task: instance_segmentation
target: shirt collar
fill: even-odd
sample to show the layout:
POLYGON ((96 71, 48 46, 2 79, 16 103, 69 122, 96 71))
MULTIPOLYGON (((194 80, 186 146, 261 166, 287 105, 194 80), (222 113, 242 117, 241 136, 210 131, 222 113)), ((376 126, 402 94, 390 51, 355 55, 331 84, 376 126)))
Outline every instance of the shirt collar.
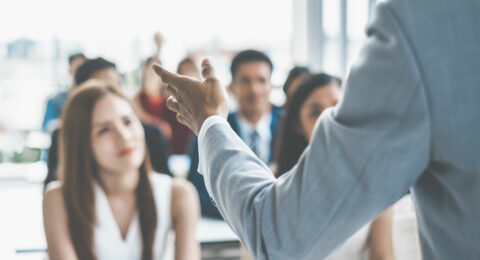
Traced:
POLYGON ((269 139, 271 138, 271 134, 270 127, 272 118, 271 111, 268 111, 270 112, 264 114, 260 120, 258 121, 256 125, 253 125, 245 120, 245 119, 239 116, 237 116, 238 121, 239 125, 240 135, 244 138, 250 136, 251 133, 255 130, 257 131, 261 139, 269 139))

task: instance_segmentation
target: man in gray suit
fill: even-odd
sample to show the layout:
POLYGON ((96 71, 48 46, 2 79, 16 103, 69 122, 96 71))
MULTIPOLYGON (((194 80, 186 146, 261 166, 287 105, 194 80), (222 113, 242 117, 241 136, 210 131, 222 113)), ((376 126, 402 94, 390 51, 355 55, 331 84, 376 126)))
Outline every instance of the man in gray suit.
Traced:
POLYGON ((203 81, 196 81, 170 73, 157 66, 153 66, 162 79, 170 84, 173 97, 168 102, 169 107, 178 113, 178 119, 199 135, 200 173, 204 174, 207 188, 225 219, 244 243, 249 252, 257 259, 320 259, 327 255, 363 225, 403 196, 413 187, 413 195, 416 202, 423 259, 478 259, 480 255, 480 10, 480 0, 386 0, 378 4, 367 30, 368 39, 345 83, 345 97, 339 105, 324 112, 318 121, 310 144, 295 167, 281 178, 276 181, 269 170, 240 140, 225 121, 228 108, 224 91, 214 76, 213 68, 206 59, 203 65, 203 81))

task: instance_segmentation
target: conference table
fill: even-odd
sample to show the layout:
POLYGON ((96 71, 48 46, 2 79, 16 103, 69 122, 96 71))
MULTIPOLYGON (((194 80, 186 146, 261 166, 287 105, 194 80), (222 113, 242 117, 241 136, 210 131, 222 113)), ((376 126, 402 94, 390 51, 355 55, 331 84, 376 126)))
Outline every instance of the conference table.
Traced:
MULTIPOLYGON (((46 248, 46 242, 43 229, 42 208, 42 198, 43 186, 42 182, 45 176, 47 170, 44 162, 38 162, 25 164, 0 163, 0 259, 47 259, 46 248)), ((197 239, 200 241, 202 250, 202 259, 240 259, 242 254, 241 250, 240 243, 237 237, 223 220, 202 218, 197 228, 197 239)))

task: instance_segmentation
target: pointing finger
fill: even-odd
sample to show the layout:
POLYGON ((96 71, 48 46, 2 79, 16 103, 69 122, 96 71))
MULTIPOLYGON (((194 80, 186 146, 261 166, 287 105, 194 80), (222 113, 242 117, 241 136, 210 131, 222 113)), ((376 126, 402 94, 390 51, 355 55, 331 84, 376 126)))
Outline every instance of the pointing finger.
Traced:
POLYGON ((170 85, 173 85, 173 87, 179 89, 179 90, 183 90, 188 87, 188 85, 195 81, 191 80, 193 79, 184 76, 178 75, 174 73, 168 71, 158 64, 153 64, 152 67, 158 76, 160 76, 162 80, 166 83, 170 85))

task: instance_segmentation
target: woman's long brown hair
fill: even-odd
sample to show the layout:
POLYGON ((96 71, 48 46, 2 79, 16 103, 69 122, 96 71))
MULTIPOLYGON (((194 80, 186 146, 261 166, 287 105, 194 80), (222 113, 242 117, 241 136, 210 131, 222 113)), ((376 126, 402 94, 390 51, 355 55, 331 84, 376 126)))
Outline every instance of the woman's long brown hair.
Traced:
MULTIPOLYGON (((101 83, 77 88, 69 98, 62 114, 62 124, 60 132, 60 156, 59 175, 68 218, 68 229, 78 259, 96 259, 96 254, 94 250, 94 229, 97 222, 95 211, 94 181, 100 182, 96 164, 91 145, 92 114, 95 104, 103 97, 112 94, 129 101, 115 86, 111 87, 101 86, 101 83)), ((139 180, 136 190, 136 200, 139 216, 143 247, 142 248, 142 260, 151 260, 153 256, 153 246, 157 223, 157 215, 153 192, 148 176, 151 171, 150 161, 146 150, 144 160, 139 170, 139 180)))

